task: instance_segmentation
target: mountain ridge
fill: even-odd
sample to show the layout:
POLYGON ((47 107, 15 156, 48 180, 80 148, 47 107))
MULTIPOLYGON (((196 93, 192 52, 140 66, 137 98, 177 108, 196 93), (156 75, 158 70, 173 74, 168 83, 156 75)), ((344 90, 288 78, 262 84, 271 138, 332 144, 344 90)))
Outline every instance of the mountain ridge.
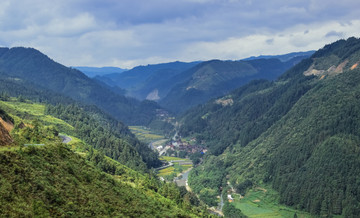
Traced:
POLYGON ((255 79, 264 79, 273 80, 302 59, 295 58, 283 63, 277 59, 260 59, 245 61, 229 61, 213 60, 201 63, 176 77, 172 81, 178 81, 176 85, 172 88, 167 96, 159 101, 160 105, 176 113, 180 113, 191 107, 205 102, 211 99, 225 94, 255 79))
POLYGON ((0 71, 14 77, 24 79, 37 85, 65 95, 79 101, 89 104, 95 104, 103 110, 120 120, 126 123, 141 124, 150 122, 155 116, 155 110, 160 107, 156 106, 152 108, 140 108, 146 105, 132 98, 128 98, 111 90, 112 89, 89 78, 84 74, 76 69, 68 68, 54 61, 36 49, 30 48, 16 47, 14 48, 4 48, 0 49, 0 71), (148 113, 139 120, 136 112, 148 113))
MULTIPOLYGON (((202 166, 194 169, 191 174, 189 184, 196 190, 206 189, 216 197, 218 188, 224 184, 223 177, 233 186, 237 192, 243 195, 251 188, 267 185, 279 192, 279 202, 295 208, 307 211, 314 215, 328 216, 339 215, 346 217, 355 217, 360 213, 359 182, 359 167, 360 109, 359 92, 360 70, 356 64, 360 62, 360 39, 354 37, 327 45, 283 74, 275 81, 254 81, 221 98, 223 103, 227 100, 232 104, 219 104, 216 99, 188 111, 182 118, 183 126, 179 129, 182 136, 194 137, 208 145, 210 153, 206 155, 202 166), (309 69, 322 72, 315 74, 305 74, 309 69), (202 181, 214 181, 210 185, 202 181), (334 73, 334 68, 342 70, 334 73)), ((208 198, 205 194, 200 193, 201 198, 208 198)))

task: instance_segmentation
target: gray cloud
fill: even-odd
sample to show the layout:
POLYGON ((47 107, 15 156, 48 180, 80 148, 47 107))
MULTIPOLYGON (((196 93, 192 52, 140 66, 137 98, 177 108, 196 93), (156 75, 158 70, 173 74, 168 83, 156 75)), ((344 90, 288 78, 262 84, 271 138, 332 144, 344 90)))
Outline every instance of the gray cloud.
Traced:
POLYGON ((335 37, 340 38, 344 36, 344 33, 335 31, 331 31, 327 33, 326 33, 325 37, 335 37))
POLYGON ((218 58, 223 59, 239 59, 248 55, 271 54, 318 48, 322 45, 336 39, 360 34, 359 22, 360 2, 356 0, 347 0, 341 1, 330 0, 324 3, 316 0, 297 0, 291 1, 277 0, 271 1, 249 0, 180 0, 176 1, 158 0, 59 0, 52 1, 40 0, 2 0, 0 4, 0 41, 2 46, 27 46, 36 48, 62 63, 68 65, 84 65, 95 66, 114 65, 122 67, 130 67, 135 65, 177 60, 193 60, 218 58))

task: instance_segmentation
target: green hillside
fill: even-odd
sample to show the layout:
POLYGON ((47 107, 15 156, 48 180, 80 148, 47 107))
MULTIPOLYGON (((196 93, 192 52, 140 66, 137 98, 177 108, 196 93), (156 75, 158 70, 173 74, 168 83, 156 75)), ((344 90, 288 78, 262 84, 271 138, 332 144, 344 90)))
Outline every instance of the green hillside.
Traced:
POLYGON ((189 182, 195 191, 202 186, 202 190, 207 189, 207 193, 198 192, 205 198, 219 194, 218 188, 230 182, 238 193, 245 195, 250 188, 269 186, 278 192, 278 202, 300 210, 305 210, 314 215, 328 216, 339 215, 346 217, 357 217, 360 213, 360 176, 359 140, 360 134, 360 86, 360 70, 358 66, 360 59, 360 39, 352 38, 328 45, 284 74, 276 82, 255 81, 220 99, 214 100, 191 110, 182 117, 183 124, 180 131, 183 136, 192 135, 209 146, 210 150, 201 166, 192 171, 189 182))
POLYGON ((0 48, 0 71, 16 80, 24 80, 33 84, 41 88, 45 88, 58 94, 62 94, 77 101, 83 102, 83 103, 96 105, 103 110, 110 114, 114 117, 128 124, 148 124, 151 120, 155 118, 155 109, 160 107, 155 104, 142 103, 132 98, 128 98, 120 94, 116 93, 112 89, 89 78, 79 71, 75 69, 66 67, 54 61, 45 55, 35 49, 29 48, 15 47, 17 48, 0 48))
POLYGON ((4 109, 14 116, 17 121, 21 120, 24 122, 32 123, 35 119, 44 125, 50 125, 54 127, 59 131, 66 134, 76 136, 84 141, 92 147, 102 151, 106 155, 123 164, 137 170, 145 171, 149 168, 158 166, 160 163, 155 152, 151 151, 146 144, 142 143, 132 134, 128 128, 121 123, 103 113, 94 107, 84 107, 74 104, 66 106, 60 105, 56 106, 37 104, 29 101, 25 102, 21 102, 13 98, 8 101, 0 101, 0 107, 4 109))
POLYGON ((191 212, 191 207, 186 211, 177 204, 175 200, 170 200, 159 194, 167 191, 161 188, 157 192, 151 189, 151 180, 139 177, 131 177, 137 181, 132 182, 121 178, 125 176, 114 177, 101 171, 82 157, 74 153, 61 144, 50 144, 43 147, 29 147, 21 150, 0 152, 0 170, 1 174, 0 183, 0 212, 1 216, 20 217, 28 216, 33 217, 54 217, 58 216, 77 217, 156 217, 194 217, 202 215, 191 212))
MULTIPOLYGON (((87 126, 87 113, 82 113, 74 126, 45 113, 45 105, 37 104, 28 101, 20 102, 12 98, 7 101, 0 101, 0 112, 2 119, 13 123, 15 128, 10 132, 15 141, 0 147, 0 216, 11 217, 55 217, 60 216, 73 217, 196 217, 208 215, 198 202, 194 204, 194 195, 178 188, 175 184, 162 183, 158 178, 151 174, 146 174, 135 171, 119 163, 122 162, 138 170, 132 163, 136 163, 140 157, 133 157, 129 152, 122 155, 128 159, 115 161, 105 156, 106 150, 99 148, 100 152, 71 135, 82 133, 75 130, 83 123, 87 126), (73 139, 69 145, 60 144, 59 129, 68 133, 73 139)), ((67 108, 67 115, 77 111, 73 109, 67 108)), ((136 151, 129 148, 132 154, 136 156, 136 151)), ((127 133, 118 133, 123 135, 125 142, 127 133)), ((97 121, 90 120, 95 126, 97 121)), ((108 123, 109 127, 115 123, 108 123)), ((83 141, 89 141, 85 137, 83 141)))
POLYGON ((243 61, 226 61, 214 60, 201 63, 185 72, 177 75, 169 80, 167 83, 174 84, 168 94, 162 99, 159 102, 163 107, 177 113, 183 112, 192 107, 206 102, 211 99, 228 93, 233 90, 242 86, 255 79, 265 79, 274 80, 283 73, 306 56, 300 58, 296 58, 283 62, 277 59, 259 59, 243 61))

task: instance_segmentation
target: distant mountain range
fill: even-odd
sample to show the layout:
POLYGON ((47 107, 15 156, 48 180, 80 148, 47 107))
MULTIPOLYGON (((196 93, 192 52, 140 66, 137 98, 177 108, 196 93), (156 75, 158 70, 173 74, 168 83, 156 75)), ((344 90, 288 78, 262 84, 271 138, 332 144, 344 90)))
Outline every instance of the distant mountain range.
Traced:
POLYGON ((265 59, 274 59, 272 58, 278 59, 283 62, 285 62, 297 57, 304 57, 304 56, 308 57, 315 53, 316 51, 314 50, 310 50, 312 51, 300 52, 294 52, 286 54, 280 55, 268 55, 252 56, 248 58, 242 59, 243 60, 248 60, 265 59))
POLYGON ((100 76, 95 77, 95 79, 99 80, 111 86, 117 86, 126 90, 128 95, 140 99, 158 100, 166 95, 173 85, 172 78, 181 73, 197 65, 200 62, 193 62, 189 63, 181 62, 172 62, 170 63, 166 63, 143 66, 139 66, 120 74, 111 74, 100 76), (148 97, 152 92, 157 91, 159 97, 148 97))
POLYGON ((136 67, 120 74, 110 74, 96 77, 94 78, 105 83, 113 87, 120 87, 126 90, 126 95, 134 97, 141 100, 145 99, 157 101, 163 107, 173 112, 177 113, 182 112, 191 107, 205 102, 210 99, 224 94, 247 83, 253 79, 262 78, 272 80, 303 59, 309 57, 314 51, 300 52, 277 56, 255 57, 239 61, 226 61, 216 60, 201 62, 192 62, 190 63, 176 62, 136 67))
POLYGON ((96 76, 100 76, 110 74, 117 74, 121 73, 125 71, 127 71, 127 69, 124 69, 116 67, 87 67, 75 66, 77 67, 72 67, 76 69, 77 69, 82 72, 86 75, 91 78, 96 76))

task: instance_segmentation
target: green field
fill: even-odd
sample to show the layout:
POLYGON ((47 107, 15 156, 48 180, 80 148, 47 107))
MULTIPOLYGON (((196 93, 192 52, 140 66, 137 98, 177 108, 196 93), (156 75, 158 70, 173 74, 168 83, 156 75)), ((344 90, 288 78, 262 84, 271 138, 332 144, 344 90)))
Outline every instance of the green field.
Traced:
POLYGON ((237 208, 241 210, 245 215, 251 218, 265 218, 269 217, 271 218, 290 217, 294 217, 295 212, 298 217, 307 218, 312 216, 305 212, 296 210, 282 205, 278 205, 278 194, 273 190, 269 188, 255 188, 257 189, 252 189, 242 198, 237 194, 232 194, 234 201, 232 204, 237 208))
POLYGON ((158 159, 168 161, 180 161, 178 160, 186 161, 187 162, 191 160, 184 158, 173 157, 167 156, 162 156, 158 159))
POLYGON ((141 126, 129 126, 129 128, 133 134, 135 134, 137 138, 141 141, 148 143, 149 143, 156 140, 164 139, 164 136, 154 133, 150 130, 145 127, 141 126))
MULTIPOLYGON (((178 162, 173 162, 174 165, 158 171, 158 176, 170 176, 175 177, 181 175, 179 174, 194 166, 192 164, 180 165, 180 163, 178 162)), ((162 156, 158 159, 163 160, 164 160, 168 162, 173 161, 178 161, 191 162, 191 160, 183 158, 173 157, 166 156, 162 156)))
MULTIPOLYGON (((43 124, 47 126, 52 125, 56 126, 59 131, 60 129, 60 134, 69 136, 73 139, 67 144, 75 151, 80 152, 84 151, 87 145, 81 140, 70 134, 73 132, 74 127, 70 125, 66 122, 62 120, 52 116, 45 114, 45 105, 36 103, 28 102, 20 102, 15 99, 17 98, 13 98, 9 101, 0 101, 0 108, 4 109, 8 112, 10 116, 14 118, 16 124, 22 122, 26 123, 30 123, 34 119, 40 120, 43 124)), ((18 147, 8 146, 0 147, 0 151, 2 151, 18 149, 18 147)))

